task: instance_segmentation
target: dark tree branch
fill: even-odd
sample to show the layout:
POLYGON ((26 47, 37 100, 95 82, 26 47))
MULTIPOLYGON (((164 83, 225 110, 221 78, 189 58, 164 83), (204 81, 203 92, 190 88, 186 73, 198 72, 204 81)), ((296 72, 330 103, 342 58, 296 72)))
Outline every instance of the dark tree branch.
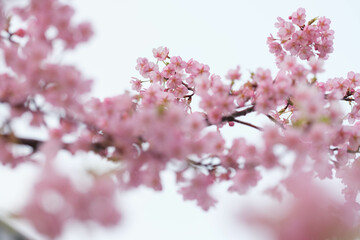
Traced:
POLYGON ((22 145, 30 146, 33 150, 34 151, 38 150, 39 146, 44 143, 42 142, 44 141, 34 139, 18 137, 12 134, 2 134, 1 133, 0 138, 10 143, 22 145))
MULTIPOLYGON (((2 139, 9 143, 15 144, 28 146, 32 148, 34 153, 38 150, 41 145, 45 143, 45 141, 34 139, 28 138, 18 137, 13 134, 0 134, 0 139, 2 139)), ((98 143, 93 143, 91 144, 91 148, 94 152, 98 153, 103 150, 105 150, 108 146, 106 143, 102 142, 96 142, 98 143)), ((71 143, 63 143, 62 146, 63 149, 69 149, 69 145, 71 145, 71 143)))
POLYGON ((263 128, 257 126, 250 123, 235 119, 232 121, 248 126, 254 128, 258 130, 263 131, 263 128))
MULTIPOLYGON (((255 110, 255 106, 251 106, 249 107, 244 109, 240 111, 237 111, 228 116, 224 116, 221 118, 221 122, 236 122, 250 126, 255 128, 259 130, 260 130, 260 128, 249 123, 246 123, 242 121, 236 119, 236 117, 244 116, 248 114, 249 113, 253 112, 255 110)), ((209 126, 213 125, 214 124, 210 122, 207 115, 205 115, 205 120, 209 126)))
POLYGON ((235 118, 238 117, 247 115, 249 113, 253 112, 255 110, 255 106, 253 106, 255 105, 251 106, 240 111, 235 112, 232 114, 230 115, 235 118))
POLYGON ((249 113, 253 112, 255 108, 254 106, 250 106, 250 107, 244 109, 240 111, 237 111, 232 114, 227 116, 223 116, 222 118, 222 122, 226 122, 235 121, 235 118, 238 117, 247 115, 249 113))

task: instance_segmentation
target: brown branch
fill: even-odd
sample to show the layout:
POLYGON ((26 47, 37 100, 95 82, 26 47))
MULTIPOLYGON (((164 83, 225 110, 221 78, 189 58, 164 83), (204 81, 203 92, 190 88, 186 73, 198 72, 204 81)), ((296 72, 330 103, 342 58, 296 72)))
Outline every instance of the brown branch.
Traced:
POLYGON ((279 111, 279 114, 281 114, 285 112, 290 105, 294 105, 292 102, 290 98, 288 98, 286 106, 279 111))
POLYGON ((35 151, 38 149, 40 145, 44 143, 43 141, 34 139, 17 137, 13 134, 2 134, 1 133, 0 138, 10 143, 16 144, 29 146, 35 151))
MULTIPOLYGON (((244 116, 248 114, 249 113, 253 112, 255 110, 255 106, 251 106, 249 107, 244 109, 240 111, 237 111, 228 116, 224 116, 221 118, 221 122, 238 122, 242 123, 242 121, 236 119, 236 117, 244 116)), ((210 122, 207 115, 205 115, 205 120, 209 126, 213 125, 214 124, 210 122)), ((259 128, 257 127, 255 126, 255 128, 259 128)), ((244 124, 247 125, 249 124, 244 124)))
POLYGON ((192 94, 189 94, 182 97, 184 98, 192 98, 194 96, 195 92, 192 92, 192 94))
MULTIPOLYGON (((349 98, 354 96, 353 95, 351 92, 347 92, 345 96, 338 100, 346 101, 351 102, 356 100, 353 98, 349 98)), ((328 99, 330 94, 325 94, 324 98, 327 99, 328 99)))
MULTIPOLYGON (((28 138, 18 137, 13 134, 0 134, 0 139, 2 139, 8 142, 9 143, 15 144, 28 146, 32 148, 34 152, 38 150, 41 145, 45 143, 45 141, 41 140, 34 139, 28 138)), ((92 143, 91 145, 91 149, 95 152, 97 153, 101 151, 106 149, 107 147, 106 143, 100 142, 96 142, 98 143, 92 143)), ((68 150, 71 143, 63 143, 62 146, 63 149, 68 150)))
POLYGON ((189 87, 187 83, 186 85, 186 83, 182 81, 182 85, 183 85, 189 90, 193 92, 194 92, 194 88, 189 87))
MULTIPOLYGON (((9 143, 21 145, 28 146, 32 148, 33 152, 36 152, 40 147, 40 146, 46 142, 46 140, 42 140, 17 136, 12 133, 8 134, 0 134, 0 139, 1 139, 9 143)), ((244 116, 254 111, 255 107, 251 106, 239 111, 237 111, 230 115, 222 117, 222 122, 227 122, 234 121, 246 125, 250 126, 259 130, 261 130, 261 128, 245 122, 235 119, 235 117, 244 116)), ((104 133, 104 141, 95 143, 91 143, 90 147, 92 151, 97 152, 95 153, 100 153, 104 150, 112 143, 111 134, 104 133)), ((81 123, 87 125, 93 132, 99 133, 99 129, 85 121, 81 123)), ((30 109, 24 106, 24 104, 20 104, 11 107, 23 108, 27 111, 31 111, 30 109)), ((70 143, 62 143, 62 148, 66 150, 70 149, 70 143)), ((77 121, 76 119, 68 115, 64 117, 70 120, 77 121)), ((206 115, 205 118, 209 126, 212 125, 209 121, 206 115)), ((0 102, 7 102, 5 101, 0 99, 0 102)))
POLYGON ((254 105, 249 107, 244 109, 240 111, 237 111, 232 114, 227 116, 223 116, 222 118, 222 122, 225 122, 234 121, 236 117, 244 116, 248 114, 249 113, 253 112, 255 109, 254 105))
POLYGON ((192 91, 192 93, 187 95, 183 96, 185 98, 189 98, 190 99, 195 95, 195 91, 194 88, 189 87, 187 83, 186 85, 186 83, 182 81, 182 85, 183 85, 190 91, 192 91))
POLYGON ((253 106, 255 105, 251 106, 240 111, 235 112, 232 114, 230 115, 235 118, 238 117, 247 115, 249 113, 253 112, 255 110, 255 106, 253 106))
POLYGON ((241 124, 246 125, 250 127, 254 128, 260 131, 263 131, 263 128, 257 126, 250 123, 235 119, 233 121, 241 124))
POLYGON ((350 102, 355 101, 355 99, 349 98, 344 98, 346 97, 342 98, 341 100, 350 102))

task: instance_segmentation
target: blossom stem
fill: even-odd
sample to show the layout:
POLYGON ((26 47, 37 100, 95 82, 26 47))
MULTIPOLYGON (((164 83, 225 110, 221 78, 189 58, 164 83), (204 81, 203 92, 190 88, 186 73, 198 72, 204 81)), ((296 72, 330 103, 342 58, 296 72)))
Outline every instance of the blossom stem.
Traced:
POLYGON ((286 128, 282 125, 284 124, 282 124, 273 117, 271 115, 267 114, 266 115, 267 117, 277 125, 281 127, 283 129, 284 129, 286 128))
POLYGON ((241 124, 246 125, 250 127, 254 128, 260 131, 263 131, 263 128, 257 126, 250 123, 235 119, 233 121, 241 124))

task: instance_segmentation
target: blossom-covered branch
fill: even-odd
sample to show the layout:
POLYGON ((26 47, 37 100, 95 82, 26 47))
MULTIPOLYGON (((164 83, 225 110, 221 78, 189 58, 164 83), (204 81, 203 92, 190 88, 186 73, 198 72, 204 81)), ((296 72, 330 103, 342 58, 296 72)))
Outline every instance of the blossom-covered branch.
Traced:
POLYGON ((274 75, 269 69, 258 68, 248 76, 243 76, 239 66, 229 70, 224 79, 210 72, 210 67, 193 59, 184 60, 179 56, 170 54, 168 47, 153 48, 154 59, 138 58, 136 68, 141 75, 132 79, 133 91, 102 99, 90 98, 91 81, 73 66, 62 64, 53 59, 55 45, 68 52, 90 39, 93 33, 90 23, 75 23, 73 7, 58 0, 31 0, 27 6, 10 9, 6 15, 20 18, 24 28, 17 28, 10 17, 5 17, 4 5, 0 5, 1 55, 3 61, 0 76, 0 103, 10 113, 0 121, 0 163, 13 167, 23 164, 36 162, 42 171, 32 195, 18 215, 33 225, 38 232, 50 238, 60 237, 67 221, 72 218, 83 222, 94 221, 104 226, 115 226, 122 218, 116 203, 116 192, 144 185, 157 191, 162 191, 161 171, 173 171, 181 194, 185 200, 194 200, 205 211, 216 205, 217 201, 208 189, 222 182, 229 182, 228 191, 244 194, 257 185, 268 172, 281 171, 279 183, 264 190, 269 196, 279 199, 294 195, 293 203, 279 219, 269 218, 255 211, 244 219, 249 223, 269 227, 277 239, 325 239, 354 236, 359 225, 359 204, 357 198, 360 188, 358 183, 360 134, 360 74, 350 71, 344 78, 320 79, 319 74, 324 71, 323 64, 333 50, 334 31, 330 27, 330 20, 319 16, 306 21, 305 9, 300 8, 286 20, 279 17, 275 26, 278 32, 267 39, 270 52, 275 55, 278 69, 274 75), (75 155, 80 152, 94 153, 102 159, 115 165, 108 172, 83 172, 91 179, 92 185, 79 191, 66 173, 61 173, 55 168, 61 150, 75 155), (237 128, 236 123, 257 129, 261 139, 258 144, 251 144, 246 137, 225 138, 222 129, 229 127, 237 128), (338 178, 343 182, 343 202, 336 200, 314 182, 338 178), (29 128, 46 132, 44 139, 22 136, 14 128, 16 120, 29 128), (248 114, 265 117, 269 122, 257 125, 248 118, 248 114), (21 154, 17 145, 31 147, 30 153, 21 154), (344 109, 340 102, 348 102, 352 109, 344 109), (317 217, 306 213, 309 208, 317 217), (56 34, 47 34, 51 28, 56 34))

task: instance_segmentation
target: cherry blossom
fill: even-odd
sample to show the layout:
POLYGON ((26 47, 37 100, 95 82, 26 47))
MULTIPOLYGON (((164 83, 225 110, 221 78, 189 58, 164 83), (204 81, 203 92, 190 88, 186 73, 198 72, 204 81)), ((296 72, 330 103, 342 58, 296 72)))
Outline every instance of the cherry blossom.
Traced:
POLYGON ((184 199, 193 201, 205 211, 213 209, 218 200, 210 191, 222 182, 228 184, 227 191, 245 194, 262 183, 269 173, 279 172, 279 179, 276 186, 266 186, 263 192, 280 200, 279 215, 268 217, 265 212, 254 211, 242 218, 248 223, 269 228, 277 239, 325 239, 358 237, 359 215, 359 203, 357 198, 360 188, 358 183, 360 138, 360 74, 350 71, 345 75, 323 80, 324 62, 333 50, 334 31, 330 27, 331 21, 324 17, 316 17, 307 21, 305 9, 300 8, 289 17, 289 21, 279 17, 275 26, 278 32, 267 39, 270 53, 275 55, 276 71, 260 67, 247 74, 240 73, 240 66, 229 70, 224 77, 211 72, 209 66, 192 58, 188 59, 170 53, 169 49, 163 46, 153 49, 153 59, 141 57, 137 59, 135 68, 140 74, 131 79, 132 90, 102 99, 90 97, 92 81, 72 65, 65 65, 53 59, 55 45, 59 45, 62 51, 72 51, 81 43, 88 41, 94 33, 89 22, 76 22, 73 7, 58 0, 31 0, 28 5, 9 10, 8 14, 18 17, 25 26, 10 32, 11 18, 5 18, 5 2, 0 5, 0 45, 2 69, 0 75, 0 102, 8 111, 8 115, 1 118, 0 136, 1 164, 13 168, 26 163, 39 167, 41 173, 32 193, 17 214, 45 236, 52 239, 60 237, 70 219, 85 223, 92 221, 105 227, 117 225, 122 217, 117 205, 117 193, 142 186, 158 191, 163 189, 162 171, 173 171, 179 191, 184 199), (74 155, 81 153, 94 155, 113 166, 104 172, 82 171, 91 184, 78 190, 79 179, 73 179, 68 172, 62 174, 56 167, 63 153, 74 155), (257 144, 250 143, 246 136, 227 139, 223 130, 229 127, 234 130, 239 125, 256 130, 261 138, 257 144), (23 121, 24 126, 34 129, 44 129, 46 137, 24 136, 13 127, 15 121, 23 121), (336 198, 321 185, 331 186, 333 179, 343 182, 336 198), (249 114, 264 121, 250 121, 249 114), (47 33, 50 28, 56 32, 52 37, 47 33), (349 104, 348 108, 343 108, 343 103, 349 104))
POLYGON ((166 47, 160 47, 156 49, 156 48, 153 49, 153 53, 154 57, 158 59, 159 61, 163 61, 167 58, 169 53, 169 49, 166 47))
POLYGON ((298 10, 291 15, 291 19, 293 23, 299 26, 305 25, 304 24, 306 20, 304 19, 306 18, 305 9, 303 8, 299 8, 298 10))

